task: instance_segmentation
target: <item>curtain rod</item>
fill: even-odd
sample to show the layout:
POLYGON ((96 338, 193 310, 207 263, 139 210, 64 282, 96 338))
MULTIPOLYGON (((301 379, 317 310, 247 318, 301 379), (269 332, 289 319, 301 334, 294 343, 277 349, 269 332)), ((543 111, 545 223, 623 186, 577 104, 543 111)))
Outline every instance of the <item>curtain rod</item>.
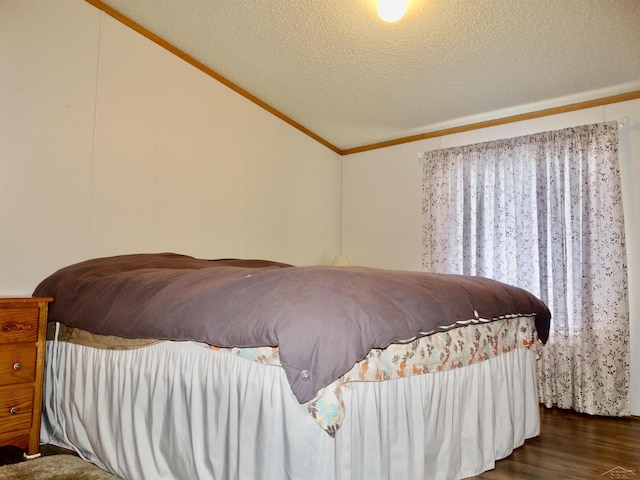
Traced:
MULTIPOLYGON (((624 116, 618 120, 617 121, 618 128, 622 128, 630 124, 630 119, 628 116, 624 116)), ((424 152, 419 152, 417 155, 418 160, 422 161, 423 160, 425 155, 424 152)))

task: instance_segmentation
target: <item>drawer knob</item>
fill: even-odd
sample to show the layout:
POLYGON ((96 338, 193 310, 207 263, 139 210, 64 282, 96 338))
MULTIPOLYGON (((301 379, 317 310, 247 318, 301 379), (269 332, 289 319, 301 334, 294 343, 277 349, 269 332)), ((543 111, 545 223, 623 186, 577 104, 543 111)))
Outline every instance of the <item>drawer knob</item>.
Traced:
POLYGON ((22 366, 20 362, 16 362, 13 366, 13 368, 15 371, 19 371, 22 367, 22 366))
POLYGON ((12 407, 10 410, 10 414, 13 415, 15 415, 19 413, 19 409, 16 407, 12 407))

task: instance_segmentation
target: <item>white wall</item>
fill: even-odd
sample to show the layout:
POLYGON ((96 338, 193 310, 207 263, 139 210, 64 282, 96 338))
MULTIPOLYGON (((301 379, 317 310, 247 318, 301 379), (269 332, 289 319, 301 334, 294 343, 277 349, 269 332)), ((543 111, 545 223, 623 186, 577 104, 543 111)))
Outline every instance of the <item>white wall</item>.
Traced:
POLYGON ((421 270, 421 173, 422 166, 417 157, 418 153, 430 150, 470 144, 586 124, 629 118, 630 124, 619 130, 619 150, 625 215, 628 262, 631 329, 631 410, 634 415, 640 415, 640 190, 634 186, 640 183, 640 99, 596 108, 415 142, 344 157, 342 168, 342 254, 347 256, 351 264, 412 270, 421 270))
POLYGON ((2 0, 0 8, 0 295, 29 294, 41 279, 61 266, 90 257, 136 252, 174 251, 205 258, 265 258, 299 264, 329 263, 339 249, 340 159, 338 155, 82 0, 2 0))

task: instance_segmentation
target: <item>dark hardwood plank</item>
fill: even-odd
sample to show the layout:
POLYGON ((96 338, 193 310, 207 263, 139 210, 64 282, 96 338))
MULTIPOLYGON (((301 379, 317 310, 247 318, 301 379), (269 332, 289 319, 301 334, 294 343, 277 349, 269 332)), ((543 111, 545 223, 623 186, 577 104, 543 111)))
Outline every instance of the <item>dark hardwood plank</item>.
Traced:
POLYGON ((568 410, 541 408, 541 433, 539 437, 528 440, 510 456, 497 462, 495 469, 470 478, 484 480, 516 480, 613 479, 625 479, 640 478, 640 417, 605 417, 584 415, 568 410))
POLYGON ((24 450, 20 448, 12 446, 2 446, 0 449, 0 466, 15 463, 23 459, 23 454, 24 450))
MULTIPOLYGON (((20 448, 12 446, 2 446, 0 449, 0 466, 25 461, 24 454, 24 450, 20 448)), ((53 445, 40 445, 40 452, 42 456, 49 455, 64 454, 77 455, 74 451, 53 445)))

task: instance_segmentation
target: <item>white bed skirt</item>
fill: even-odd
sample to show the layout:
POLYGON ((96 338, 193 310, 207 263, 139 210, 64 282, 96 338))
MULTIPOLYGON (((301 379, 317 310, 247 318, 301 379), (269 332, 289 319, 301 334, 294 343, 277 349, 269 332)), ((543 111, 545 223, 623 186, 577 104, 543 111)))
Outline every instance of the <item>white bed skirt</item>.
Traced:
POLYGON ((357 382, 345 396, 345 421, 334 439, 321 429, 293 396, 282 368, 257 363, 188 342, 166 342, 135 350, 113 351, 54 341, 48 342, 41 442, 73 449, 84 458, 126 480, 197 479, 236 480, 373 480, 456 479, 472 476, 493 468, 496 460, 505 457, 528 438, 539 435, 540 420, 536 382, 535 352, 522 347, 487 361, 453 370, 381 382, 357 382))

